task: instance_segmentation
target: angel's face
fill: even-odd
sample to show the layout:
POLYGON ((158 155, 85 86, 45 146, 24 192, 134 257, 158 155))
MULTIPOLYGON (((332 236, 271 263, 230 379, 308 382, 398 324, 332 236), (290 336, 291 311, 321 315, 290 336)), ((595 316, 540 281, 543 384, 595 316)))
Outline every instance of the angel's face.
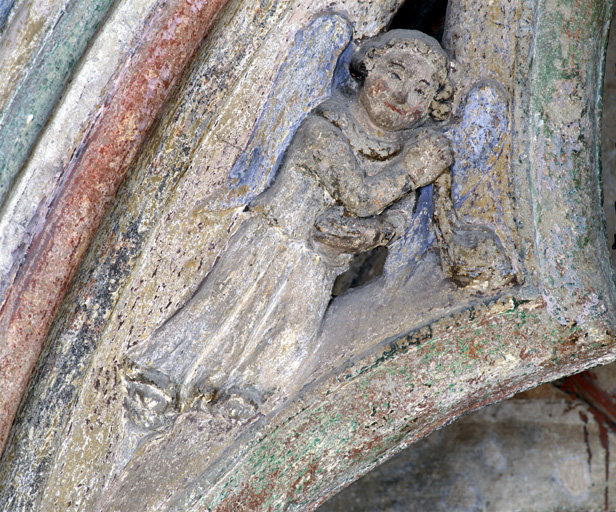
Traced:
POLYGON ((434 63, 420 55, 402 50, 392 49, 380 58, 375 59, 374 66, 369 72, 359 93, 359 100, 375 124, 388 131, 396 131, 412 127, 427 117, 430 105, 438 90, 438 69, 434 63))

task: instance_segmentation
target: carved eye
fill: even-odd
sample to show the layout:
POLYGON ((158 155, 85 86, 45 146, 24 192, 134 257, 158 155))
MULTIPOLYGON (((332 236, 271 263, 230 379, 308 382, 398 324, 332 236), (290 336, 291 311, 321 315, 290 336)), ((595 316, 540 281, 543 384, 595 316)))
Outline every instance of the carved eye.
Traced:
POLYGON ((389 73, 391 77, 396 79, 398 80, 402 80, 401 76, 396 72, 394 71, 390 71, 390 73, 389 73))
POLYGON ((422 89, 419 88, 415 89, 415 91, 418 95, 423 96, 425 96, 425 91, 422 89))

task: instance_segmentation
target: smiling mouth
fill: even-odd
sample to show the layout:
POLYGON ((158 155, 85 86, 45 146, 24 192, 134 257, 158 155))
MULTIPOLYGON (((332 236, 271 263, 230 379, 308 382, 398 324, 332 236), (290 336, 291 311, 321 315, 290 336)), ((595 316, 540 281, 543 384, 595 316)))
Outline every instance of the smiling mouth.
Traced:
POLYGON ((388 108, 402 116, 406 115, 407 113, 406 111, 399 108, 387 102, 385 102, 385 104, 388 108))

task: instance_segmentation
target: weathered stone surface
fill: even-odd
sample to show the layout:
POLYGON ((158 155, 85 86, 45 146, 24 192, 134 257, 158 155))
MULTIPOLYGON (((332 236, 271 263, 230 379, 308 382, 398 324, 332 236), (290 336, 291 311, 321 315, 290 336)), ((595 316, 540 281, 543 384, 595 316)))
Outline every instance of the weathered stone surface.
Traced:
MULTIPOLYGON (((352 256, 387 244, 395 234, 389 207, 399 201, 414 202, 414 191, 439 180, 453 163, 453 151, 438 122, 446 121, 448 102, 453 92, 448 79, 449 61, 437 42, 418 32, 397 30, 364 43, 353 56, 352 65, 367 75, 355 93, 336 91, 330 99, 320 104, 302 123, 288 147, 273 184, 252 200, 240 218, 239 226, 190 300, 143 342, 127 353, 127 411, 133 428, 158 431, 183 412, 195 408, 208 412, 226 408, 230 414, 250 417, 271 410, 303 384, 296 375, 313 357, 316 338, 336 277, 347 269, 352 256)), ((323 38, 340 53, 350 41, 349 25, 341 17, 335 15, 319 17, 295 38, 314 51, 323 38), (338 34, 340 44, 333 46, 331 33, 338 34)), ((484 231, 455 226, 443 238, 452 250, 460 244, 454 237, 470 232, 497 255, 501 253, 484 231)), ((448 181, 442 188, 442 215, 457 221, 448 181)), ((456 276, 472 267, 488 268, 495 263, 481 259, 456 267, 456 276)), ((247 168, 235 179, 244 184, 249 183, 255 170, 247 168)), ((483 272, 471 282, 483 285, 483 272)), ((404 218, 396 220, 404 234, 404 218)), ((464 247, 470 256, 475 245, 464 247)), ((296 52, 307 56, 301 45, 296 52)))
POLYGON ((446 511, 457 512, 479 510, 490 512, 515 511, 543 512, 565 510, 590 512, 612 510, 616 486, 614 457, 610 457, 610 447, 616 440, 615 434, 594 417, 590 408, 555 390, 550 396, 520 397, 486 408, 428 436, 367 475, 320 507, 321 512, 406 511, 446 511))
POLYGON ((613 244, 616 240, 616 102, 613 98, 616 98, 616 29, 611 29, 606 58, 602 107, 601 156, 603 170, 602 175, 604 202, 604 211, 606 219, 608 242, 612 244, 611 251, 611 262, 616 268, 616 248, 613 244))
POLYGON ((398 1, 375 2, 231 2, 165 112, 107 216, 60 311, 4 456, 1 478, 8 483, 0 498, 5 506, 51 510, 219 510, 311 508, 389 455, 465 412, 553 378, 615 359, 613 271, 597 255, 607 257, 605 236, 599 223, 598 164, 590 147, 597 142, 594 110, 581 107, 597 101, 601 34, 605 35, 609 4, 595 1, 587 13, 574 2, 498 2, 452 1, 444 44, 454 58, 455 118, 464 129, 449 136, 459 138, 453 171, 453 200, 461 222, 490 227, 507 255, 517 279, 506 286, 461 287, 436 251, 432 188, 421 189, 415 213, 399 208, 407 231, 391 245, 382 277, 331 301, 308 364, 303 365, 291 385, 308 384, 252 418, 188 407, 156 435, 135 440, 123 406, 128 394, 121 376, 126 353, 148 342, 156 328, 187 304, 241 225, 242 209, 266 184, 293 133, 331 81, 344 86, 345 52, 335 74, 333 61, 340 51, 319 38, 317 89, 308 94, 292 73, 293 49, 301 47, 301 37, 327 6, 331 19, 345 17, 353 28, 353 39, 373 35, 385 25, 398 1), (546 145, 558 153, 570 172, 560 176, 546 145), (577 111, 576 120, 544 109, 563 105, 577 111), (570 98, 556 95, 563 80, 569 80, 570 98), (273 112, 278 94, 286 100, 283 114, 273 112), (577 45, 553 47, 554 34, 577 45), (267 158, 258 157, 258 148, 267 147, 267 158), (478 151, 459 150, 476 142, 478 151), (585 144, 574 143, 581 131, 585 144), (486 116, 473 122, 483 107, 486 116))
MULTIPOLYGON (((58 105, 20 172, 0 213, 0 296, 4 296, 7 288, 14 278, 34 235, 40 229, 66 167, 82 141, 82 135, 91 123, 92 118, 114 86, 114 77, 121 63, 130 57, 134 45, 138 44, 148 17, 158 4, 153 0, 124 0, 119 2, 92 42, 75 74, 63 94, 63 99, 58 105)), ((13 50, 8 55, 15 55, 13 50)), ((40 6, 34 12, 39 12, 40 6)))
MULTIPOLYGON (((420 441, 371 472, 325 503, 319 510, 325 511, 398 510, 402 511, 423 510, 531 510, 535 512, 550 512, 566 509, 585 511, 613 510, 616 485, 614 457, 610 455, 614 440, 613 406, 616 393, 616 366, 612 364, 575 376, 576 380, 592 384, 586 389, 571 387, 567 378, 558 385, 574 393, 583 392, 582 396, 588 403, 558 390, 556 386, 547 384, 467 417, 420 441), (461 488, 455 484, 463 481, 465 485, 461 488)), ((615 186, 616 96, 615 92, 616 62, 616 31, 611 29, 607 53, 603 97, 602 134, 602 176, 608 237, 616 233, 615 186)))
MULTIPOLYGON (((202 138, 205 130, 213 125, 220 127, 216 134, 209 134, 206 141, 224 140, 229 129, 238 127, 238 104, 231 101, 224 110, 216 112, 227 93, 224 83, 240 97, 240 111, 254 122, 262 105, 253 101, 262 97, 251 87, 243 85, 255 83, 255 77, 265 69, 265 85, 276 78, 276 67, 271 65, 293 40, 294 31, 322 7, 313 3, 292 11, 289 5, 273 3, 270 10, 258 5, 237 5, 227 10, 216 33, 210 38, 185 82, 185 93, 177 96, 177 102, 168 107, 160 125, 160 132, 152 137, 137 167, 113 210, 121 217, 108 216, 110 226, 100 231, 110 236, 95 242, 95 247, 102 247, 103 253, 91 252, 91 269, 102 261, 107 262, 99 267, 95 278, 84 272, 84 284, 73 289, 82 298, 70 297, 65 304, 74 314, 62 313, 55 332, 65 341, 50 344, 50 350, 56 354, 45 359, 57 367, 57 372, 41 368, 43 379, 31 396, 39 405, 37 414, 23 424, 38 439, 48 438, 50 428, 60 432, 68 411, 67 406, 77 397, 79 380, 85 371, 96 342, 101 339, 102 327, 118 297, 117 290, 126 284, 124 279, 135 257, 140 255, 143 240, 160 211, 158 203, 165 194, 175 193, 182 208, 177 214, 180 220, 185 212, 196 226, 207 213, 199 208, 200 197, 186 203, 186 192, 215 193, 216 166, 206 175, 199 172, 202 158, 222 158, 220 170, 236 150, 225 142, 216 144, 225 152, 200 155, 196 148, 207 147, 202 138), (175 178, 183 176, 191 160, 194 177, 186 181, 183 189, 174 192, 175 178), (250 65, 256 49, 267 58, 246 74, 244 68, 250 65), (270 34, 271 24, 279 22, 280 16, 289 22, 282 33, 270 34), (198 187, 196 180, 206 179, 210 185, 198 187), (93 308, 84 316, 84 304, 92 304, 93 308), (35 430, 26 426, 31 420, 37 423, 35 430), (233 30, 225 30, 230 22, 235 23, 233 30), (261 48, 264 40, 268 41, 269 47, 261 48), (231 87, 236 80, 240 80, 239 85, 231 87), (135 203, 136 196, 144 201, 135 203), (229 124, 220 122, 227 117, 229 124), (168 174, 171 168, 176 174, 168 174)), ((183 236, 169 236, 167 241, 191 255, 185 263, 176 255, 173 265, 167 259, 157 269, 162 279, 150 289, 157 301, 140 301, 134 320, 156 323, 179 304, 168 300, 181 301, 186 292, 186 280, 196 281, 195 274, 212 263, 214 254, 203 254, 195 261, 190 247, 201 247, 203 232, 172 223, 162 227, 169 230, 173 225, 183 236), (140 310, 151 306, 157 308, 147 313, 140 310), (180 268, 182 279, 176 279, 180 268)), ((24 456, 37 458, 37 472, 25 473, 14 466, 19 475, 14 484, 23 491, 22 498, 11 495, 11 499, 25 499, 26 504, 40 498, 47 475, 38 464, 49 459, 46 445, 31 439, 19 449, 24 456)), ((367 4, 358 7, 356 34, 373 34, 385 23, 363 11, 390 14, 395 3, 381 5, 367 4)), ((150 271, 159 251, 165 252, 158 233, 150 244, 141 267, 150 271)), ((120 321, 119 339, 129 332, 139 336, 143 328, 133 324, 124 326, 121 315, 113 321, 120 321)), ((223 212, 213 216, 223 220, 234 212, 223 212)), ((227 225, 221 223, 219 234, 226 238, 227 225)), ((137 286, 129 293, 128 297, 143 287, 137 286)), ((103 477, 102 473, 92 472, 90 476, 103 477)), ((94 469, 89 461, 85 466, 94 469)))
POLYGON ((537 24, 533 56, 542 55, 542 65, 533 66, 529 79, 534 94, 530 97, 531 122, 528 161, 538 263, 542 279, 541 284, 543 297, 549 309, 560 321, 579 324, 588 319, 614 314, 605 310, 606 302, 613 302, 614 287, 603 285, 613 281, 613 273, 604 231, 605 227, 601 207, 601 185, 599 173, 589 171, 599 168, 600 126, 599 110, 602 75, 602 57, 598 57, 591 63, 588 55, 601 55, 605 45, 611 10, 605 4, 593 3, 580 8, 560 2, 547 2, 540 7, 545 15, 537 24), (583 34, 583 24, 593 24, 604 37, 589 39, 586 44, 574 44, 583 34), (553 37, 555 25, 571 32, 571 41, 553 37), (575 194, 562 184, 575 183, 575 194), (589 89, 594 89, 594 96, 588 96, 589 89))
POLYGON ((57 21, 61 11, 68 3, 64 0, 49 0, 41 2, 27 1, 3 0, 0 4, 0 32, 2 36, 0 44, 0 58, 2 69, 3 79, 0 85, 0 108, 2 110, 28 69, 33 54, 39 49, 41 41, 57 21))
MULTIPOLYGON (((6 84, 10 87, 13 80, 10 99, 7 99, 0 115, 0 207, 4 203, 11 187, 29 154, 71 75, 74 67, 109 10, 113 4, 113 0, 83 0, 64 5, 62 10, 54 13, 53 4, 47 16, 52 20, 53 28, 45 35, 36 51, 31 52, 32 58, 25 73, 23 66, 17 69, 9 65, 7 71, 22 76, 20 81, 15 77, 6 84)), ((38 13, 26 25, 30 30, 35 29, 39 13, 43 11, 37 2, 28 7, 38 13)), ((24 38, 28 43, 30 33, 24 38)), ((24 58, 29 62, 28 52, 24 58)))
POLYGON ((97 228, 132 160, 163 105, 173 85, 207 32, 223 2, 204 2, 195 3, 171 2, 155 13, 138 50, 121 68, 113 93, 86 134, 83 142, 66 169, 58 192, 42 226, 29 247, 28 254, 3 298, 0 314, 0 329, 3 334, 0 356, 1 365, 0 386, 3 390, 0 405, 0 444, 4 445, 19 402, 50 326, 55 312, 97 228))

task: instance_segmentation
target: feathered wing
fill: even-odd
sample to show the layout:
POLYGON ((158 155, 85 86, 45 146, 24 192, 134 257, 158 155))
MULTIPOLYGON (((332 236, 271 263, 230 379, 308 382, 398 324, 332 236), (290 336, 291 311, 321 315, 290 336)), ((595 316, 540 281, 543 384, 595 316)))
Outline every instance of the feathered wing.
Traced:
POLYGON ((452 141, 455 159, 452 169, 452 196, 455 208, 459 209, 463 204, 472 199, 473 195, 484 181, 489 177, 494 165, 502 154, 509 124, 508 105, 508 99, 506 94, 498 83, 490 81, 477 84, 469 92, 460 113, 460 120, 446 129, 445 133, 452 141))
MULTIPOLYGON (((495 163, 502 154, 509 124, 507 95, 497 82, 487 81, 475 85, 467 95, 459 112, 459 120, 446 126, 443 131, 452 142, 454 153, 454 163, 451 168, 453 205, 457 211, 470 209, 482 184, 489 179, 495 163)), ((413 272, 425 252, 435 241, 430 225, 433 214, 433 203, 432 186, 421 189, 418 202, 414 212, 407 212, 407 230, 390 247, 389 254, 384 273, 389 281, 393 283, 408 279, 413 272)), ((396 204, 391 208, 399 208, 396 204)))
POLYGON ((352 31, 350 24, 342 16, 330 13, 318 17, 309 25, 297 33, 294 44, 278 72, 271 91, 246 147, 230 171, 230 183, 227 195, 207 201, 213 211, 247 204, 271 184, 285 151, 301 123, 313 109, 331 95, 332 83, 338 60, 351 41, 352 31))
POLYGON ((439 248, 442 268, 458 286, 486 289, 502 286, 519 279, 517 258, 511 225, 511 210, 509 206, 509 157, 507 153, 509 120, 507 95, 496 82, 484 82, 476 85, 470 90, 460 111, 460 120, 445 131, 452 141, 455 159, 450 174, 442 175, 435 184, 434 215, 434 229, 439 248))

